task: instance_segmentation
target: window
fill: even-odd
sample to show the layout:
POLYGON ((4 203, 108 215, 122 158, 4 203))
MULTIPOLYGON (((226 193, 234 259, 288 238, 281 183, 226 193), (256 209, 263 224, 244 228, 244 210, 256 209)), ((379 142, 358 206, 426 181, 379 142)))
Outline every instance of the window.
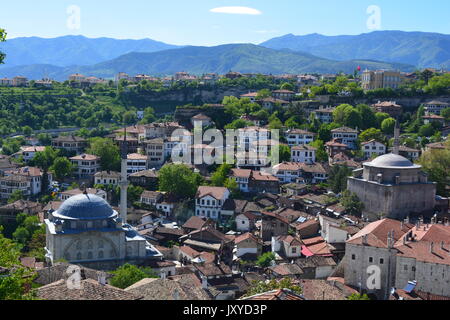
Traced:
POLYGON ((355 260, 356 259, 356 255, 354 253, 352 256, 352 260, 355 260))
POLYGON ((292 248, 292 253, 295 254, 297 253, 297 248, 295 247, 292 248))
POLYGON ((384 264, 384 259, 382 258, 380 258, 380 264, 384 264))
POLYGON ((369 257, 369 263, 373 263, 373 257, 369 257))

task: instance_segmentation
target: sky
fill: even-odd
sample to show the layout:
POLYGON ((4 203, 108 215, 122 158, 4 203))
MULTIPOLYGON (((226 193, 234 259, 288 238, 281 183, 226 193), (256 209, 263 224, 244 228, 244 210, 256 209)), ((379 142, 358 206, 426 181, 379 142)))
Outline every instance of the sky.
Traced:
POLYGON ((36 36, 48 38, 67 35, 82 35, 93 38, 104 37, 123 39, 137 39, 148 38, 178 45, 200 45, 209 46, 227 43, 260 43, 271 38, 291 33, 297 35, 316 33, 327 35, 357 34, 380 30, 396 30, 434 32, 450 34, 450 23, 448 17, 450 10, 450 0, 430 0, 426 1, 410 0, 225 0, 129 0, 125 1, 111 0, 10 0, 1 2, 0 11, 0 28, 6 29, 9 38, 36 36))

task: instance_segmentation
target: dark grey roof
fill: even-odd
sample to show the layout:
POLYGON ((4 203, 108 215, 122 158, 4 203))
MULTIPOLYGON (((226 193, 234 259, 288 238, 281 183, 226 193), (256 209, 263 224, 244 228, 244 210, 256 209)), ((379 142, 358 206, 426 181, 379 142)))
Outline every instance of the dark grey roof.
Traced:
POLYGON ((107 202, 103 199, 95 195, 89 194, 80 194, 70 198, 63 203, 60 207, 53 215, 58 218, 65 219, 97 220, 102 219, 112 218, 117 215, 117 214, 107 202))

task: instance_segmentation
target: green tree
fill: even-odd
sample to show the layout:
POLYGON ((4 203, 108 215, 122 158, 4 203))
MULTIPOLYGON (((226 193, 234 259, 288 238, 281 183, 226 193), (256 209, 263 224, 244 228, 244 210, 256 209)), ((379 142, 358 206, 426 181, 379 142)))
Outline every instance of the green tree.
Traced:
POLYGON ((294 284, 293 279, 289 278, 284 278, 280 280, 273 279, 267 282, 263 281, 253 281, 252 285, 248 290, 245 296, 247 297, 267 292, 275 290, 283 289, 287 289, 292 291, 297 294, 302 294, 302 290, 300 286, 294 284))
POLYGON ((18 227, 14 233, 13 234, 13 239, 19 243, 25 246, 31 236, 28 231, 25 227, 18 227))
POLYGON ((148 278, 158 278, 155 272, 150 268, 138 268, 137 266, 129 264, 125 264, 116 270, 112 272, 114 276, 110 280, 110 284, 115 287, 119 288, 124 289, 134 284, 143 279, 148 278))
POLYGON ((449 122, 450 120, 450 107, 448 107, 441 111, 441 116, 444 117, 447 122, 449 122))
POLYGON ((20 250, 20 246, 16 243, 9 239, 4 237, 2 233, 2 228, 0 225, 0 267, 8 269, 7 274, 0 277, 0 300, 29 300, 34 298, 34 293, 25 291, 27 287, 31 287, 31 282, 34 276, 32 272, 20 266, 21 264, 19 260, 21 255, 20 250))
POLYGON ((383 121, 381 125, 381 129, 383 132, 383 133, 391 135, 394 133, 395 123, 396 125, 396 120, 393 118, 388 118, 384 120, 383 121))
POLYGON ((264 99, 270 97, 272 93, 271 92, 269 89, 261 89, 258 93, 256 99, 261 100, 259 99, 264 99))
POLYGON ((326 151, 325 145, 323 141, 321 140, 316 140, 309 144, 313 147, 316 148, 316 160, 320 162, 324 162, 328 161, 328 154, 326 151))
POLYGON ((160 170, 159 175, 159 187, 160 191, 164 191, 176 196, 183 198, 193 198, 195 195, 199 185, 202 183, 202 177, 197 173, 192 172, 190 168, 185 165, 179 164, 167 164, 160 170))
POLYGON ((348 297, 347 296, 347 300, 370 300, 370 299, 367 294, 361 294, 363 295, 354 293, 348 297))
POLYGON ((378 129, 374 128, 369 128, 361 133, 359 136, 360 143, 361 142, 365 142, 373 140, 383 143, 385 142, 386 138, 382 131, 378 129))
POLYGON ((144 116, 142 120, 141 121, 142 124, 149 124, 155 121, 156 121, 155 110, 151 107, 147 107, 144 111, 144 116))
POLYGON ((274 117, 270 120, 269 125, 269 129, 274 130, 278 129, 279 130, 283 128, 283 124, 281 120, 277 117, 274 117))
POLYGON ((49 146, 51 144, 51 140, 52 138, 50 134, 46 133, 39 133, 37 137, 39 141, 40 144, 44 146, 49 146))
POLYGON ((145 191, 144 190, 142 187, 138 186, 130 185, 127 190, 127 197, 129 202, 132 203, 139 201, 140 199, 141 194, 145 191))
POLYGON ((446 148, 444 149, 431 150, 424 152, 418 162, 423 166, 423 170, 428 174, 429 180, 437 183, 437 192, 439 195, 447 197, 450 196, 450 192, 448 191, 447 186, 450 185, 450 140, 445 142, 446 148))
POLYGON ((361 129, 364 129, 363 130, 377 126, 377 120, 375 114, 371 108, 367 105, 364 104, 360 104, 356 107, 361 117, 361 129))
POLYGON ((233 178, 227 178, 224 183, 224 187, 228 189, 230 191, 233 198, 238 198, 240 195, 240 191, 239 186, 235 179, 233 178))
POLYGON ((280 162, 289 162, 291 158, 291 150, 289 146, 284 144, 279 144, 275 146, 274 146, 272 150, 271 149, 272 154, 271 158, 272 158, 272 162, 274 159, 272 156, 274 156, 277 152, 278 154, 279 163, 280 162))
POLYGON ((219 166, 219 168, 215 171, 211 177, 211 184, 214 186, 220 187, 224 186, 224 185, 231 170, 231 165, 224 163, 223 164, 219 166))
MULTIPOLYGON (((0 28, 0 42, 2 42, 6 41, 6 36, 7 34, 5 30, 0 28)), ((1 64, 5 63, 3 62, 5 58, 5 54, 2 52, 0 52, 0 64, 1 64)))
POLYGON ((424 125, 419 128, 419 132, 418 132, 420 136, 425 137, 429 137, 433 136, 436 130, 434 126, 430 123, 424 125))
POLYGON ((347 186, 347 178, 352 174, 352 170, 349 168, 345 166, 336 165, 330 168, 330 170, 328 182, 330 186, 332 191, 337 194, 342 192, 342 191, 346 190, 347 186))
POLYGON ((377 125, 376 128, 380 128, 381 129, 382 122, 386 119, 390 118, 389 114, 385 113, 382 113, 378 112, 376 113, 375 114, 376 121, 377 125))
POLYGON ((136 112, 132 111, 128 111, 123 114, 123 122, 127 125, 131 125, 136 123, 137 121, 137 116, 136 112))
POLYGON ((346 126, 353 128, 361 128, 362 124, 362 117, 358 109, 348 104, 342 104, 337 107, 333 113, 333 117, 334 121, 335 122, 341 125, 346 126))
POLYGON ((25 197, 22 191, 20 190, 16 190, 14 191, 13 191, 8 199, 8 203, 13 203, 19 200, 21 200, 25 198, 25 197))
POLYGON ((294 85, 291 83, 286 82, 284 83, 280 86, 281 91, 282 90, 285 90, 294 91, 295 89, 294 85))
POLYGON ((270 266, 273 260, 274 262, 275 258, 275 254, 272 252, 268 252, 263 254, 257 259, 256 263, 259 267, 266 268, 270 266))
POLYGON ((53 164, 50 168, 54 173, 56 178, 59 180, 62 180, 67 177, 71 175, 74 169, 72 164, 71 162, 68 158, 64 157, 59 157, 54 160, 53 164))
POLYGON ((342 195, 341 202, 345 209, 348 214, 356 216, 361 216, 362 212, 364 209, 364 205, 360 200, 356 194, 351 192, 347 190, 345 190, 342 195))
POLYGON ((109 171, 120 171, 120 163, 121 161, 119 147, 110 139, 97 137, 90 139, 90 146, 87 151, 88 155, 89 154, 97 155, 100 159, 100 163, 102 170, 109 171))
POLYGON ((57 151, 48 145, 43 152, 37 152, 32 160, 32 163, 36 166, 40 168, 45 172, 48 172, 49 168, 53 165, 53 163, 58 156, 59 155, 59 151, 57 151))

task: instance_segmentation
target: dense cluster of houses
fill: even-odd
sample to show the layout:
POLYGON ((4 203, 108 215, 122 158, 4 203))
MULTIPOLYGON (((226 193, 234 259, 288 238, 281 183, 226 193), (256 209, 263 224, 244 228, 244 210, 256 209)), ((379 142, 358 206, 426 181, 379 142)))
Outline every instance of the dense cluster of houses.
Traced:
MULTIPOLYGON (((354 170, 354 180, 375 184, 388 176, 377 172, 376 181, 363 178, 366 174, 373 176, 371 168, 388 169, 401 155, 410 160, 418 159, 422 151, 399 145, 398 154, 387 155, 396 158, 370 163, 366 160, 384 156, 389 152, 388 146, 377 140, 359 142, 360 130, 346 127, 331 130, 331 140, 324 142, 329 161, 318 161, 317 149, 311 145, 317 134, 305 130, 283 128, 280 140, 275 140, 266 123, 248 115, 242 117, 254 125, 237 130, 237 141, 240 146, 235 165, 228 175, 238 184, 239 196, 227 187, 200 185, 190 206, 182 203, 172 195, 157 190, 160 169, 167 163, 179 163, 173 160, 174 153, 181 157, 209 150, 211 146, 194 143, 194 128, 215 126, 213 119, 200 112, 184 123, 166 122, 137 125, 117 130, 108 136, 119 146, 127 144, 126 174, 130 183, 145 188, 136 205, 128 210, 128 223, 163 256, 159 259, 147 263, 160 277, 156 279, 144 279, 123 290, 107 285, 109 274, 83 267, 83 290, 75 295, 64 287, 66 264, 56 264, 44 269, 42 264, 27 260, 22 262, 37 270, 38 296, 45 299, 74 299, 223 300, 240 299, 341 300, 364 291, 379 299, 415 300, 420 299, 450 299, 450 227, 447 215, 427 223, 421 219, 414 225, 407 220, 385 218, 374 222, 349 214, 339 201, 339 196, 329 192, 321 185, 329 179, 331 167, 338 164, 354 170), (302 294, 283 289, 246 297, 247 291, 258 281, 279 280, 289 278, 302 289, 302 294), (273 164, 269 161, 271 152, 281 143, 290 147, 290 160, 273 164), (380 270, 379 285, 372 287, 367 280, 371 275, 370 270, 380 270), (359 150, 362 156, 356 157, 350 152, 359 150)), ((29 200, 21 200, 0 206, 0 217, 13 220, 18 213, 25 212, 39 217, 42 222, 60 208, 66 200, 81 194, 94 195, 109 201, 112 195, 101 186, 120 186, 120 172, 102 170, 100 157, 85 152, 89 141, 81 137, 69 135, 52 138, 51 146, 64 152, 75 167, 74 176, 94 188, 69 189, 58 193, 58 199, 45 205, 33 201, 45 185, 53 186, 53 174, 30 166, 20 166, 8 156, 0 156, 0 198, 7 199, 18 190, 29 200)), ((241 96, 270 109, 276 104, 288 106, 297 94, 288 90, 275 90, 270 97, 260 99, 257 93, 251 92, 241 96)), ((381 101, 371 106, 375 110, 398 118, 403 108, 394 101, 381 101)), ((441 102, 433 101, 425 105, 424 121, 440 121, 441 102)), ((30 162, 37 152, 45 151, 42 146, 23 146, 13 157, 30 162)), ((169 81, 214 81, 219 77, 213 74, 205 75, 199 79, 181 71, 169 81)), ((333 122, 333 107, 314 109, 315 118, 325 123, 333 122)), ((404 166, 419 178, 410 184, 429 184, 415 165, 408 163, 404 166)), ((208 182, 211 177, 205 165, 188 162, 188 168, 202 174, 208 182)), ((144 75, 130 76, 121 72, 116 80, 138 81, 155 79, 144 75)), ((72 74, 70 81, 80 83, 102 81, 72 74)), ((319 80, 312 76, 298 76, 298 82, 305 86, 319 80)), ((427 145, 426 150, 445 148, 441 142, 427 145)), ((246 75, 231 72, 224 76, 230 79, 246 75)), ((412 174, 405 178, 398 175, 394 179, 411 178, 412 174)))

